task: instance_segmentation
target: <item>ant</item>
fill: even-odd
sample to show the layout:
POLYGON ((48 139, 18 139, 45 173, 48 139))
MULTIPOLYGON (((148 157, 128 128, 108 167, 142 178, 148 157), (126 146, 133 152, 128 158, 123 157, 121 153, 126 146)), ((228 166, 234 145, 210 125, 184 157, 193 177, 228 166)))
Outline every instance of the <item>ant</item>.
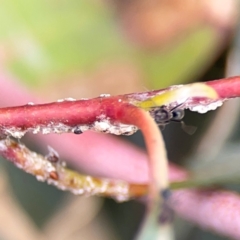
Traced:
POLYGON ((177 106, 169 110, 166 106, 157 107, 153 107, 150 111, 151 116, 155 119, 156 123, 159 125, 161 129, 165 129, 164 128, 168 123, 173 122, 180 122, 182 126, 182 127, 188 134, 192 134, 195 132, 196 128, 192 126, 187 126, 182 120, 185 114, 183 109, 178 108, 180 105, 177 106))
POLYGON ((171 121, 181 122, 181 121, 184 116, 184 110, 182 109, 177 109, 178 106, 173 108, 174 109, 169 110, 164 106, 160 106, 162 107, 155 107, 150 110, 150 113, 155 120, 158 125, 165 125, 169 123, 171 121))

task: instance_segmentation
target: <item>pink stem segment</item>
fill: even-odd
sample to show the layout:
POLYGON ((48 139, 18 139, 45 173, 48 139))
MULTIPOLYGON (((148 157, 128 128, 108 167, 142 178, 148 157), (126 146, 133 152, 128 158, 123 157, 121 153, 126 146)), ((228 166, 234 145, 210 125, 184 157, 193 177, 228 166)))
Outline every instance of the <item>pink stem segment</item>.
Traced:
POLYGON ((206 84, 214 88, 218 94, 220 98, 224 99, 227 98, 232 98, 239 97, 240 95, 240 76, 234 76, 236 77, 231 77, 223 79, 212 81, 206 82, 206 84))

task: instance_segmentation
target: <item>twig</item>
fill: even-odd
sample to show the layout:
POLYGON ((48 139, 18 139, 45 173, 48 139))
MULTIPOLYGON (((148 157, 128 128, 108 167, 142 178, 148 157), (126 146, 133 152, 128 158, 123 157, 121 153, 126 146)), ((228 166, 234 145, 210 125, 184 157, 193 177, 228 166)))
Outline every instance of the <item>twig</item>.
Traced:
MULTIPOLYGON (((11 136, 21 138, 26 132, 41 133, 45 134, 50 133, 63 133, 70 132, 78 134, 88 130, 94 130, 99 132, 110 133, 118 135, 124 134, 129 135, 133 133, 137 130, 133 120, 130 125, 126 124, 125 119, 127 114, 135 111, 138 107, 148 110, 153 107, 158 107, 162 105, 166 105, 170 108, 181 104, 183 108, 188 108, 195 111, 206 112, 213 109, 221 105, 221 99, 218 99, 218 95, 214 89, 203 83, 197 83, 184 86, 173 86, 168 89, 143 93, 124 95, 112 97, 104 95, 97 98, 85 100, 77 100, 70 98, 59 100, 53 103, 35 105, 31 102, 24 106, 0 108, 0 133, 2 137, 11 136)), ((240 80, 236 78, 237 82, 240 80)))
POLYGON ((139 194, 141 187, 137 186, 135 191, 135 187, 134 183, 129 189, 129 184, 124 181, 118 181, 103 179, 93 178, 93 177, 81 175, 74 171, 68 169, 60 162, 51 162, 48 158, 36 153, 31 151, 23 145, 12 140, 8 138, 9 139, 0 140, 0 155, 7 159, 13 163, 19 168, 24 170, 24 171, 33 175, 40 181, 46 181, 50 184, 53 185, 62 190, 68 190, 75 194, 83 194, 88 196, 93 195, 98 195, 112 197, 119 201, 123 201, 128 199, 132 197, 130 191, 132 191, 132 194, 139 194))

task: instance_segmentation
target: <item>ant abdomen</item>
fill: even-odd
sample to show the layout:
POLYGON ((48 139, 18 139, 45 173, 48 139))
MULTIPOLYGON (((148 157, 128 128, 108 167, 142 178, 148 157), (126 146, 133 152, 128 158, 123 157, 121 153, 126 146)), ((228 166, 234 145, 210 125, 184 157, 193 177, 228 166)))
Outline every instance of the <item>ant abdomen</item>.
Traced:
POLYGON ((167 121, 171 120, 172 116, 171 112, 170 112, 167 110, 161 107, 162 108, 155 109, 153 112, 154 117, 155 121, 159 124, 169 122, 167 121))

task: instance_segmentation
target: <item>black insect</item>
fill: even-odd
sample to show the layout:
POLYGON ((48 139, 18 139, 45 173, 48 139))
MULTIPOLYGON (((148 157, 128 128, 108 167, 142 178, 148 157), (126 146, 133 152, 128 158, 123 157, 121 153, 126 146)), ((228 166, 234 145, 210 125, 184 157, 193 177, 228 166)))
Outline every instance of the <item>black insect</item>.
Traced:
POLYGON ((59 160, 59 155, 52 147, 48 146, 49 153, 47 154, 49 155, 46 155, 47 160, 53 163, 57 163, 59 160))
POLYGON ((159 125, 161 129, 164 129, 167 124, 171 122, 180 122, 182 126, 183 129, 189 134, 193 134, 196 130, 196 128, 192 126, 187 126, 182 120, 185 114, 184 110, 179 108, 179 105, 171 109, 169 109, 165 106, 151 108, 150 113, 155 120, 158 125, 159 125))
POLYGON ((158 125, 163 126, 164 126, 170 122, 170 121, 181 122, 184 116, 184 110, 176 107, 172 109, 168 110, 165 106, 160 106, 162 107, 156 107, 151 109, 153 110, 150 110, 150 113, 155 120, 158 125))
POLYGON ((80 128, 80 126, 79 128, 78 126, 74 128, 73 133, 76 134, 82 134, 83 133, 80 128))

